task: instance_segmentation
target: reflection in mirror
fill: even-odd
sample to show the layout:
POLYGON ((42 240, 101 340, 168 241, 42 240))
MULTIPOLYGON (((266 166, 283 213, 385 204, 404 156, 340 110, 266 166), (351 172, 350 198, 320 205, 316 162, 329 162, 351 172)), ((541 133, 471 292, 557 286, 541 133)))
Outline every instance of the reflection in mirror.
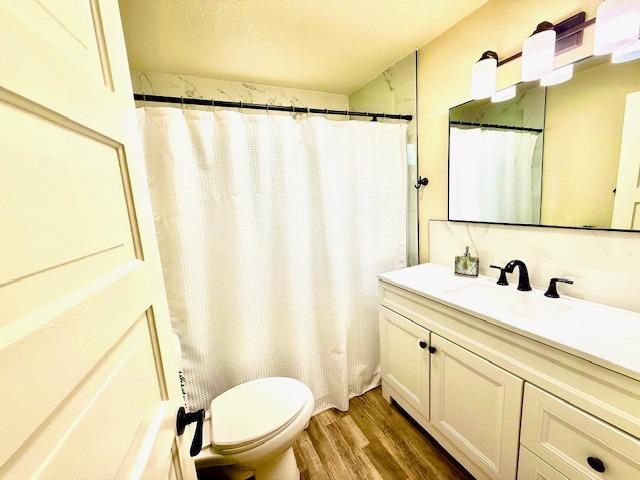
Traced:
POLYGON ((547 88, 539 86, 539 82, 520 83, 515 98, 493 104, 490 99, 469 102, 450 109, 449 164, 449 220, 607 229, 640 230, 640 61, 612 64, 609 57, 592 57, 576 64, 573 79, 547 88))
POLYGON ((542 157, 544 118, 545 90, 528 83, 512 100, 492 104, 491 99, 470 102, 450 111, 450 182, 449 219, 506 223, 540 224, 542 173, 542 157))

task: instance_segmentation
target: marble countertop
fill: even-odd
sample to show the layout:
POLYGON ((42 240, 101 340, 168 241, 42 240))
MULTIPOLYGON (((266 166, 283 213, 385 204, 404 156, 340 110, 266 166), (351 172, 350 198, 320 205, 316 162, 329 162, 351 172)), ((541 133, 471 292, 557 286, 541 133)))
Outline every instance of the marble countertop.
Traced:
POLYGON ((480 276, 476 278, 455 276, 451 267, 433 264, 424 264, 381 274, 379 280, 412 292, 420 296, 476 317, 489 323, 551 346, 640 381, 640 313, 633 312, 564 295, 558 300, 544 297, 544 290, 537 289, 527 292, 517 291, 517 272, 510 276, 510 286, 498 286, 494 278, 480 276))

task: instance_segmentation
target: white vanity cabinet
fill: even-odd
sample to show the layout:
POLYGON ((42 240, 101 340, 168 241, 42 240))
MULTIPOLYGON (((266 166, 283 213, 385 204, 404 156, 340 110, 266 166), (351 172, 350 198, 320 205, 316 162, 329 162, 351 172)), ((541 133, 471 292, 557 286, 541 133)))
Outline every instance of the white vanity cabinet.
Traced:
POLYGON ((541 319, 516 317, 511 325, 496 305, 516 288, 492 291, 494 280, 455 278, 447 267, 421 265, 381 276, 379 309, 383 396, 398 403, 478 480, 640 480, 640 359, 620 351, 637 351, 640 315, 594 304, 593 314, 578 299, 546 304, 541 291, 513 293, 522 304, 510 303, 509 310, 519 315, 531 311, 541 319), (603 332, 585 328, 590 316, 604 319, 608 334, 620 332, 619 337, 603 338, 603 332), (471 299, 477 303, 487 294, 487 310, 481 311, 471 301, 464 303, 460 291, 479 293, 471 299), (539 332, 555 335, 555 331, 566 332, 567 344, 563 345, 556 337, 546 340, 539 332), (548 314, 572 310, 574 315, 553 319, 548 314))
POLYGON ((388 392, 393 391, 393 398, 422 424, 429 423, 487 474, 489 478, 502 479, 515 479, 523 386, 523 380, 436 334, 381 305, 379 309, 383 394, 389 400, 388 392))

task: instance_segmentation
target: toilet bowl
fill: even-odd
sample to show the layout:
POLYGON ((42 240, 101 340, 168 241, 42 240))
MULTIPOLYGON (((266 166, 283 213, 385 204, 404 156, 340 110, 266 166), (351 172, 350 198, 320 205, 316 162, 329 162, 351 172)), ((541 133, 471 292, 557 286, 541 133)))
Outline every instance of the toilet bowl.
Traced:
POLYGON ((203 429, 203 448, 195 459, 197 468, 213 466, 224 466, 226 475, 233 480, 243 480, 255 475, 256 480, 299 480, 299 473, 292 446, 297 437, 307 427, 314 405, 313 394, 305 384, 294 379, 283 377, 269 377, 248 382, 237 386, 221 394, 212 401, 203 429))

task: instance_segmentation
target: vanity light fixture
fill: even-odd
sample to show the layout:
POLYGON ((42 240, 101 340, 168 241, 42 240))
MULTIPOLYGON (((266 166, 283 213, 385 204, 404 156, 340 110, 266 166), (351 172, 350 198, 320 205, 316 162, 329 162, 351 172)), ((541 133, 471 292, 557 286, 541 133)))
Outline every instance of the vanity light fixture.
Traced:
POLYGON ((613 52, 612 57, 612 63, 622 63, 634 60, 640 58, 640 40, 637 40, 629 46, 619 50, 613 52))
POLYGON ((512 84, 512 86, 505 88, 495 92, 491 97, 492 103, 496 103, 512 99, 516 96, 516 86, 512 84))
POLYGON ((547 74, 543 75, 540 81, 540 86, 551 86, 559 84, 569 80, 573 77, 574 65, 569 63, 568 65, 555 69, 551 72, 547 74))
POLYGON ((522 53, 522 66, 521 77, 523 81, 529 81, 541 79, 545 74, 552 72, 554 65, 556 42, 556 33, 552 23, 546 21, 539 24, 531 36, 524 41, 522 53))
POLYGON ((472 99, 477 100, 487 98, 495 93, 497 71, 498 57, 497 53, 493 51, 485 51, 480 58, 474 65, 472 69, 472 80, 471 93, 472 99))
POLYGON ((640 1, 636 0, 604 0, 597 9, 595 30, 594 47, 594 55, 600 55, 614 53, 624 48, 629 46, 637 40, 640 28, 640 1))

